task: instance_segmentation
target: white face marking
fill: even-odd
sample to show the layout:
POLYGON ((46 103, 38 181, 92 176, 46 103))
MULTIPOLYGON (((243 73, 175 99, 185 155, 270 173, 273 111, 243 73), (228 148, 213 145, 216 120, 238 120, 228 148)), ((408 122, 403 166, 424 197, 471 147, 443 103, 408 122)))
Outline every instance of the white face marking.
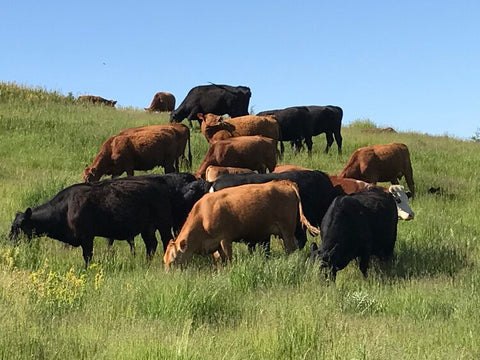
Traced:
POLYGON ((399 219, 405 220, 409 220, 413 219, 415 215, 413 211, 410 207, 408 202, 408 198, 405 191, 404 187, 400 185, 392 185, 389 187, 389 191, 394 198, 396 202, 398 214, 399 219))
POLYGON ((209 193, 211 193, 215 192, 215 190, 213 186, 214 185, 212 185, 209 190, 209 193))

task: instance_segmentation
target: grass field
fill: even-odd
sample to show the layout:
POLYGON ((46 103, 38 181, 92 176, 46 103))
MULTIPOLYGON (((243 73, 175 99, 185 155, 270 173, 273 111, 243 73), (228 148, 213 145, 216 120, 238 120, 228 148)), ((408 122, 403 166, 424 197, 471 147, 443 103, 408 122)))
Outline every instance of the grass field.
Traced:
MULTIPOLYGON (((374 263, 365 281, 354 262, 339 273, 335 285, 328 284, 308 261, 308 248, 286 257, 278 240, 273 240, 273 256, 267 260, 259 252, 249 256, 245 245, 235 244, 233 263, 218 270, 210 258, 198 258, 184 271, 164 272, 161 251, 147 265, 142 239, 136 238, 137 256, 133 257, 126 242, 119 241, 108 251, 105 239, 96 238, 94 248, 94 262, 85 271, 80 248, 66 248, 58 241, 42 237, 15 247, 8 241, 8 232, 16 212, 46 201, 67 185, 80 182, 84 165, 90 164, 103 141, 125 127, 168 122, 167 115, 147 114, 143 110, 76 104, 72 98, 44 90, 0 83, 0 330, 0 359, 367 359, 480 359, 480 172, 480 144, 447 137, 435 137, 416 133, 370 134, 361 131, 372 122, 359 121, 343 129, 344 153, 338 156, 335 144, 328 155, 324 154, 325 136, 315 137, 313 155, 293 154, 288 147, 282 163, 299 165, 332 173, 339 172, 352 152, 359 147, 378 143, 403 142, 409 146, 416 185, 416 198, 410 205, 417 215, 414 221, 400 223, 392 268, 383 271, 374 263), (428 194, 430 186, 441 187, 441 194, 428 194)), ((193 169, 197 168, 207 148, 207 143, 197 128, 192 132, 193 169)))

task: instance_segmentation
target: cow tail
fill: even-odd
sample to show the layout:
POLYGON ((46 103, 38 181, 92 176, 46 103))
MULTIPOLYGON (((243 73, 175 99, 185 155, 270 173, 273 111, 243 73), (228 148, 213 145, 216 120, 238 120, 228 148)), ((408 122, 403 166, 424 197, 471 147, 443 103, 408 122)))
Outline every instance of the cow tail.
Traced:
POLYGON ((188 166, 191 171, 192 165, 192 159, 191 148, 190 131, 188 133, 187 145, 188 143, 188 160, 189 164, 188 166))
POLYGON ((291 182, 291 184, 289 184, 293 189, 296 195, 298 200, 298 204, 299 214, 300 221, 304 227, 306 227, 309 232, 312 236, 317 236, 320 234, 320 230, 312 225, 310 223, 303 213, 303 209, 301 199, 299 192, 298 187, 295 183, 291 182))

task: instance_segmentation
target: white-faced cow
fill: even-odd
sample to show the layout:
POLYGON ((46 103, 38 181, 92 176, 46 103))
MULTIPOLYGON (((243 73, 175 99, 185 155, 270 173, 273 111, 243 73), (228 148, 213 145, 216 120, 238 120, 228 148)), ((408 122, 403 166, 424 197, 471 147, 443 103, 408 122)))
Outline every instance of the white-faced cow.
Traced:
POLYGON ((351 260, 358 258, 360 271, 366 278, 371 256, 377 256, 381 261, 386 261, 392 258, 397 235, 397 225, 398 219, 395 201, 392 195, 388 194, 377 188, 342 196, 337 196, 330 206, 321 223, 322 244, 319 248, 316 243, 312 243, 310 248, 312 260, 320 260, 322 268, 328 268, 334 282, 337 272, 347 266, 351 260))

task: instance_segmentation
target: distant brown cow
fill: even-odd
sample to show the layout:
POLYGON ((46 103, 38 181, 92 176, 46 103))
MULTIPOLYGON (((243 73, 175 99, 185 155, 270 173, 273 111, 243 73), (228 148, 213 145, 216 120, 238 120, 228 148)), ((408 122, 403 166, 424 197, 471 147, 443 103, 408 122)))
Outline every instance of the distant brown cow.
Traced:
POLYGON ((227 174, 237 174, 252 173, 256 173, 252 170, 244 168, 232 167, 227 167, 211 165, 207 167, 205 176, 206 180, 207 181, 211 182, 215 181, 218 177, 227 174))
POLYGON ((404 176, 413 198, 414 194, 414 189, 413 172, 408 149, 405 144, 397 143, 389 143, 391 144, 374 145, 357 149, 351 156, 349 160, 339 175, 339 177, 348 178, 352 178, 375 184, 378 182, 385 182, 389 181, 393 184, 398 184, 401 177, 404 176))
POLYGON ((271 173, 276 165, 277 156, 275 140, 261 136, 240 136, 218 141, 211 144, 205 156, 203 161, 195 174, 196 178, 205 178, 205 174, 207 167, 211 165, 220 166, 240 167, 258 171, 260 173, 265 173, 267 168, 271 173))
POLYGON ((165 112, 172 111, 175 107, 175 99, 174 95, 168 92, 157 92, 154 96, 150 105, 148 108, 145 108, 146 111, 153 112, 165 112))
POLYGON ((87 95, 83 95, 78 97, 78 100, 82 102, 90 102, 95 104, 100 103, 98 104, 103 104, 108 106, 115 107, 117 101, 112 100, 108 100, 104 98, 99 96, 87 95))
POLYGON ((298 219, 314 235, 318 235, 319 231, 308 222, 303 213, 298 187, 294 182, 287 180, 281 180, 260 184, 248 184, 222 190, 204 195, 193 207, 176 240, 171 240, 167 247, 164 256, 165 267, 168 269, 171 263, 181 264, 189 260, 193 254, 212 254, 218 251, 223 260, 232 260, 232 242, 241 240, 248 241, 253 241, 267 237, 272 234, 277 235, 283 239, 284 248, 288 254, 298 248, 295 238, 295 230, 298 219))
POLYGON ((166 174, 175 170, 174 165, 178 153, 176 133, 172 128, 165 128, 152 131, 133 131, 129 133, 120 134, 113 136, 103 143, 100 151, 95 158, 91 166, 86 166, 83 172, 83 181, 88 182, 97 181, 104 175, 120 176, 124 171, 130 176, 134 176, 134 170, 149 170, 157 166, 163 166, 166 174))
POLYGON ((209 143, 210 143, 232 137, 241 136, 247 136, 258 135, 270 138, 277 142, 279 138, 279 125, 273 116, 263 116, 247 115, 239 117, 224 119, 221 116, 209 113, 204 115, 200 113, 196 115, 201 121, 201 131, 209 143))

